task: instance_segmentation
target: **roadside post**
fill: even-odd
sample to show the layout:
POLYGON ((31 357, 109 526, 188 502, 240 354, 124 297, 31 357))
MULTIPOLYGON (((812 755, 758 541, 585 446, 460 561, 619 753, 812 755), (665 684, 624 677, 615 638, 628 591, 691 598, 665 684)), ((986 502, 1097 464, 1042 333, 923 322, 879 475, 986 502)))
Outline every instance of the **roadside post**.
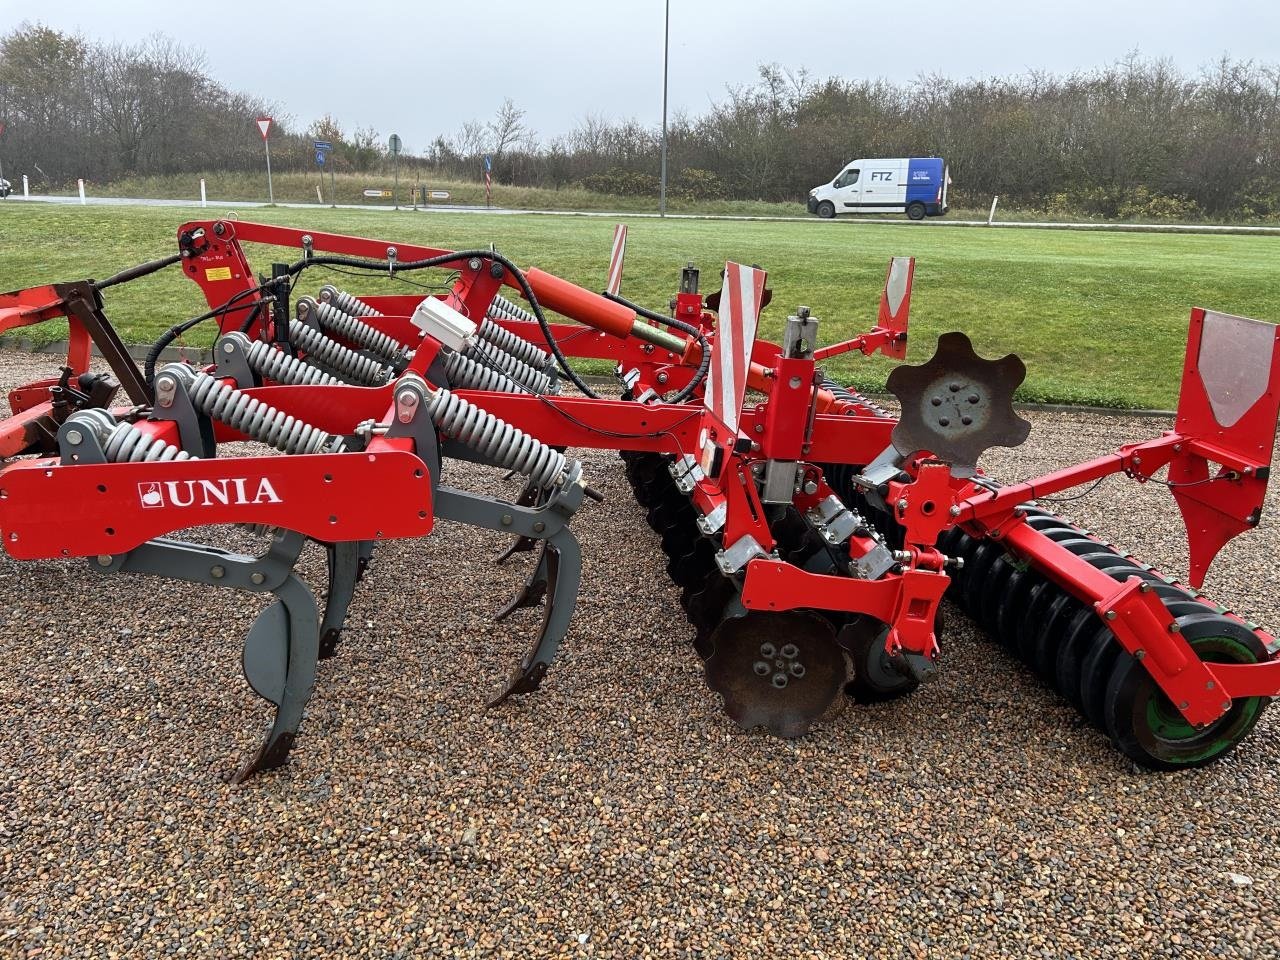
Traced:
POLYGON ((200 189, 201 207, 203 208, 207 207, 206 179, 202 178, 200 180, 200 189))
POLYGON ((486 154, 483 161, 484 167, 485 194, 486 196, 486 207, 491 206, 491 159, 490 155, 486 154))
POLYGON ((85 181, 82 179, 77 179, 79 199, 81 205, 86 205, 87 202, 85 190, 85 181))
POLYGON ((390 134, 388 144, 388 148, 390 153, 393 158, 393 173, 394 177, 393 196, 393 206, 398 210, 398 158, 402 149, 402 141, 398 134, 390 134))
POLYGON ((993 224, 995 214, 999 198, 999 196, 995 195, 992 202, 987 223, 988 227, 993 224))
POLYGON ((273 120, 271 117, 261 117, 255 120, 263 138, 266 160, 266 167, 268 183, 269 199, 270 204, 274 205, 274 198, 271 171, 269 144, 269 133, 273 120))
POLYGON ((25 173, 22 177, 23 185, 23 192, 24 198, 29 199, 29 178, 25 173))

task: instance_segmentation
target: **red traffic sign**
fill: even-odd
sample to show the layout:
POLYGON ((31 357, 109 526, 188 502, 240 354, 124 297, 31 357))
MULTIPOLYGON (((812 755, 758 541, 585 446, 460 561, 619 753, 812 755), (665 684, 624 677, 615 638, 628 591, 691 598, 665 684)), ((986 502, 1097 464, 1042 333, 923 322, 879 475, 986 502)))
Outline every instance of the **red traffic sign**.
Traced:
POLYGON ((255 120, 260 130, 263 139, 267 141, 270 128, 274 118, 266 117, 262 117, 255 120))

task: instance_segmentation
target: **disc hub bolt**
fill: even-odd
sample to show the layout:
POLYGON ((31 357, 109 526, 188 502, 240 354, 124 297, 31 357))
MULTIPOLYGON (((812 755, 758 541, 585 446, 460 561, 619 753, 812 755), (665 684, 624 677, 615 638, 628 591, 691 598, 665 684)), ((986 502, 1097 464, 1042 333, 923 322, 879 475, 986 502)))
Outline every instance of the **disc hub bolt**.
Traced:
POLYGON ((792 679, 799 680, 806 674, 806 668, 799 658, 800 651, 797 645, 790 643, 784 644, 781 648, 767 641, 760 645, 759 652, 760 658, 753 663, 753 670, 756 675, 762 678, 768 677, 770 684, 777 689, 784 689, 792 679))

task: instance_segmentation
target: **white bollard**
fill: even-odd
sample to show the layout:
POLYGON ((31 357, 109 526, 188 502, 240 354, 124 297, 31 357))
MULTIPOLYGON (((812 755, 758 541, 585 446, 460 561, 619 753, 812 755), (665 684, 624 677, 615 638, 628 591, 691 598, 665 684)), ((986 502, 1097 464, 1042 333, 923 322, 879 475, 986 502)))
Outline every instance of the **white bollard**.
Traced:
POLYGON ((85 190, 85 181, 82 179, 78 179, 78 189, 81 206, 87 204, 85 190))
POLYGON ((201 207, 203 208, 207 207, 206 180, 202 178, 200 181, 200 189, 201 207))
POLYGON ((29 198, 29 179, 27 175, 22 175, 23 186, 23 190, 24 198, 29 198))
POLYGON ((323 201, 321 192, 321 188, 319 184, 316 185, 317 201, 319 204, 323 204, 323 201))
POLYGON ((993 224, 995 213, 999 198, 998 195, 994 195, 989 214, 988 223, 989 226, 993 224))

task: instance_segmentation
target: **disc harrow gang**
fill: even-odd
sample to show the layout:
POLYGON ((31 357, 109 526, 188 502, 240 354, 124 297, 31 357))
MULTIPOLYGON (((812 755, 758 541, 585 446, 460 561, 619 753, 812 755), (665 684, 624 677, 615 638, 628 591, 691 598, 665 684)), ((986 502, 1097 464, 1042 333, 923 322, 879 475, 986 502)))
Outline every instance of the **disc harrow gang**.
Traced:
POLYGON ((702 295, 696 266, 683 268, 669 315, 641 307, 620 295, 626 227, 617 228, 602 294, 536 269, 523 270, 491 247, 455 251, 223 220, 187 223, 178 230, 178 255, 132 268, 107 280, 59 283, 0 294, 0 331, 66 317, 71 337, 62 374, 12 390, 0 434, 0 536, 14 558, 83 557, 100 574, 133 573, 272 595, 244 639, 244 678, 275 711, 264 741, 233 779, 284 764, 312 694, 318 659, 340 655, 347 608, 382 541, 429 535, 438 517, 511 535, 499 564, 528 553, 526 583, 496 616, 542 607, 536 638, 489 703, 536 691, 569 628, 583 571, 571 523, 586 497, 597 500, 570 448, 613 449, 664 557, 708 684, 735 725, 793 739, 834 716, 847 701, 870 702, 912 694, 941 667, 943 595, 1144 769, 1170 770, 1208 764, 1249 734, 1280 682, 1280 646, 1267 632, 1199 592, 1210 562, 1227 541, 1259 523, 1280 402, 1276 327, 1198 309, 1192 313, 1176 424, 1158 436, 1024 482, 1003 484, 980 468, 984 450, 1023 443, 1031 427, 1011 405, 1026 369, 1016 355, 984 360, 962 332, 944 334, 927 363, 897 366, 888 379, 903 416, 831 378, 819 364, 847 352, 905 360, 914 260, 892 259, 874 325, 862 335, 819 347, 819 320, 804 306, 785 319, 780 344, 757 339, 758 318, 772 297, 763 269, 726 263, 721 290, 702 295), (1113 474, 1167 484, 1186 521, 1192 567, 1184 580, 1167 576, 1045 508, 1043 499, 1113 474), (170 328, 138 369, 106 317, 102 291, 176 264, 203 290, 210 313, 170 328), (449 276, 439 293, 359 295, 328 282, 293 300, 302 275, 331 267, 392 277, 433 269, 449 276), (445 482, 457 459, 483 463, 526 478, 514 501, 462 491, 445 482), (166 344, 207 319, 219 323, 212 366, 158 362, 166 344), (185 527, 239 526, 265 535, 257 557, 173 537, 185 527), (572 370, 571 357, 614 362, 622 399, 601 398, 572 370), (323 606, 294 570, 308 540, 323 546, 328 562, 323 606), (288 255, 258 282, 243 245, 271 245, 288 255), (112 372, 88 371, 95 346, 112 372))

